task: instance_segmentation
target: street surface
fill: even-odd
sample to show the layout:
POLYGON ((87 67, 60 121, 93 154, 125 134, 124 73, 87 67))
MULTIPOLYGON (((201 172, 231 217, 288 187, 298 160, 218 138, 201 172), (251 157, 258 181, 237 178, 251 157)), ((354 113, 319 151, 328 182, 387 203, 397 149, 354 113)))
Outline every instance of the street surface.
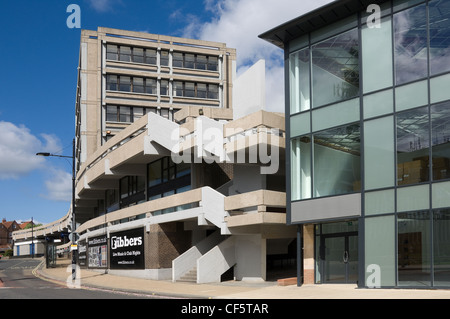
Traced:
POLYGON ((33 259, 0 259, 0 299, 148 299, 150 296, 139 295, 127 293, 115 292, 101 290, 87 289, 83 288, 79 289, 70 288, 65 285, 58 284, 45 280, 39 278, 34 275, 33 270, 38 266, 41 261, 40 259, 33 259))

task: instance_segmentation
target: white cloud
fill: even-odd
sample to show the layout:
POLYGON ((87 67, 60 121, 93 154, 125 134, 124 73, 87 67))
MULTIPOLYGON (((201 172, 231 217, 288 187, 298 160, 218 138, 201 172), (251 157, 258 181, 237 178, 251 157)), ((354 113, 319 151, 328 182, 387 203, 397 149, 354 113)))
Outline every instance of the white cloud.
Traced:
POLYGON ((213 41, 222 42, 237 50, 238 75, 241 71, 240 68, 245 68, 261 59, 266 59, 266 109, 270 111, 284 112, 284 73, 283 50, 259 38, 259 35, 283 23, 298 17, 312 10, 331 2, 331 0, 251 0, 205 0, 205 9, 213 13, 212 21, 202 22, 198 19, 192 19, 184 30, 184 37, 196 38, 213 41))
POLYGON ((122 0, 87 0, 87 1, 92 8, 96 11, 101 13, 113 10, 114 6, 116 6, 118 4, 122 4, 122 0))
POLYGON ((54 136, 47 134, 42 134, 43 141, 31 133, 29 129, 24 126, 17 126, 11 122, 0 121, 0 180, 5 179, 16 179, 27 174, 36 169, 42 168, 45 161, 44 157, 39 157, 35 155, 38 152, 55 152, 61 148, 59 140, 54 136))
POLYGON ((52 169, 49 171, 50 175, 50 179, 46 180, 45 184, 47 192, 46 194, 41 194, 41 196, 47 199, 55 201, 66 201, 70 202, 72 198, 72 175, 65 171, 58 169, 52 169))

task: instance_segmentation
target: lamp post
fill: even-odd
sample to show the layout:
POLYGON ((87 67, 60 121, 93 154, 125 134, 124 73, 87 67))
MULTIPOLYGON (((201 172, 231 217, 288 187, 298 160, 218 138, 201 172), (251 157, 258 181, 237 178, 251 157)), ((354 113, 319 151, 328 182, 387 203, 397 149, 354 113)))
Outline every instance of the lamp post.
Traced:
MULTIPOLYGON (((76 244, 75 230, 76 226, 75 217, 75 181, 76 177, 75 170, 76 172, 75 161, 76 157, 75 152, 75 139, 73 139, 73 155, 71 156, 57 155, 45 152, 36 153, 37 156, 51 157, 70 158, 72 159, 72 233, 72 244, 76 244)), ((76 268, 76 250, 72 250, 72 277, 74 281, 76 278, 75 270, 76 268)))

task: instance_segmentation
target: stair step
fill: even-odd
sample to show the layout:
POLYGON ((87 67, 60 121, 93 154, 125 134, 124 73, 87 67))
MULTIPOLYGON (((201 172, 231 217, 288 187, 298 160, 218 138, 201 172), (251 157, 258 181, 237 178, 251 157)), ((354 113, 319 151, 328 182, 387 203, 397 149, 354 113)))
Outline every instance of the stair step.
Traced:
POLYGON ((191 282, 197 282, 197 270, 198 269, 194 268, 182 276, 180 278, 178 281, 191 282))

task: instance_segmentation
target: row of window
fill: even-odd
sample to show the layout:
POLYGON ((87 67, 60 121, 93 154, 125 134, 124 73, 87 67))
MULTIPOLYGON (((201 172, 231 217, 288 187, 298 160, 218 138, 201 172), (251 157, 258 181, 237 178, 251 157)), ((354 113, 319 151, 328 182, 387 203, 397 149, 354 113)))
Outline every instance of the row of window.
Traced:
MULTIPOLYGON (((158 64, 158 53, 156 49, 142 48, 119 45, 107 44, 107 51, 106 55, 108 60, 156 65, 158 64)), ((200 54, 174 52, 172 66, 175 67, 185 68, 201 70, 216 71, 218 70, 218 56, 211 56, 200 54)), ((160 66, 169 66, 169 51, 161 50, 160 53, 160 66)))
MULTIPOLYGON (((127 46, 123 46, 108 44, 107 47, 107 59, 116 61, 129 62, 157 65, 157 55, 158 54, 156 49, 149 49, 139 48, 127 46)), ((161 49, 160 54, 160 65, 165 66, 169 66, 169 52, 161 49)))
MULTIPOLYGON (((115 122, 132 123, 136 121, 146 114, 149 113, 157 113, 157 108, 148 108, 132 106, 128 106, 106 105, 106 122, 115 122)), ((169 116, 169 109, 161 109, 161 116, 168 118, 169 116)))
MULTIPOLYGON (((364 145, 365 189, 376 189, 398 185, 409 185, 432 181, 450 179, 450 101, 417 108, 400 112, 396 114, 364 122, 364 145)), ((356 192, 361 190, 361 143, 360 124, 358 122, 301 136, 291 140, 291 180, 292 200, 297 200, 356 192)))
MULTIPOLYGON (((190 164, 175 164, 170 157, 166 157, 148 164, 147 169, 148 169, 147 178, 144 176, 127 176, 120 179, 119 191, 110 190, 106 192, 105 204, 107 213, 109 212, 145 202, 146 200, 152 200, 183 192, 191 189, 190 175, 191 173, 190 164), (145 195, 147 189, 147 199, 145 195)), ((162 213, 172 211, 170 209, 162 213)))
MULTIPOLYGON (((137 77, 113 75, 109 74, 106 81, 106 90, 112 91, 127 92, 150 94, 158 94, 158 84, 157 79, 137 77)), ((187 97, 207 99, 219 99, 219 84, 211 84, 182 81, 174 81, 172 85, 172 90, 173 96, 180 97, 187 97)), ((162 96, 169 96, 169 80, 160 80, 159 93, 162 96)))
MULTIPOLYGON (((356 97, 362 92, 367 93, 441 74, 450 71, 450 38, 447 33, 450 28, 450 0, 443 1, 433 0, 384 17, 381 22, 380 28, 370 28, 365 25, 361 27, 361 33, 355 26, 356 20, 349 24, 335 29, 340 30, 347 28, 352 29, 316 43, 311 43, 306 47, 290 54, 289 70, 290 78, 290 94, 291 114, 356 97), (360 76, 364 87, 360 88, 360 76)), ((330 31, 326 29, 324 34, 330 31)))

